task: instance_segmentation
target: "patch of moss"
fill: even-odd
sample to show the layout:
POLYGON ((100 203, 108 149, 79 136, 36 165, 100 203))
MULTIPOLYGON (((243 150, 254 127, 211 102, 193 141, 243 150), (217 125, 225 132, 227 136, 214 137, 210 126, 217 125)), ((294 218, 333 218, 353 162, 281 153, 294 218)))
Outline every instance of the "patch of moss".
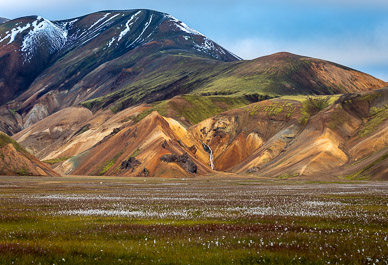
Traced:
POLYGON ((105 173, 114 165, 115 161, 112 160, 108 162, 103 169, 103 170, 100 171, 99 175, 103 175, 105 173))
POLYGON ((115 164, 117 160, 123 153, 124 152, 119 152, 121 153, 116 154, 113 158, 105 163, 103 167, 99 172, 98 175, 103 175, 115 164))
POLYGON ((25 176, 31 175, 31 174, 28 170, 23 167, 19 168, 21 169, 15 170, 15 171, 18 175, 25 176))
POLYGON ((207 97, 200 97, 192 95, 184 95, 183 98, 189 103, 186 105, 176 105, 172 107, 178 112, 177 117, 183 117, 187 120, 192 124, 196 124, 219 113, 226 111, 230 109, 237 108, 249 104, 248 100, 240 97, 217 97, 213 96, 207 97))
POLYGON ((73 157, 74 156, 64 156, 66 157, 61 157, 53 159, 46 160, 42 161, 42 162, 50 164, 56 164, 67 160, 73 157))
POLYGON ((129 156, 131 157, 135 157, 142 151, 140 150, 142 149, 138 148, 129 156))
POLYGON ((283 173, 285 174, 282 174, 278 176, 277 175, 277 179, 287 179, 299 176, 299 174, 297 173, 291 174, 287 173, 283 173))
POLYGON ((378 108, 371 109, 372 113, 375 113, 372 118, 368 120, 361 130, 359 130, 358 135, 361 137, 367 136, 368 135, 376 131, 376 130, 381 123, 388 119, 388 107, 386 107, 382 109, 376 109, 378 108))
POLYGON ((17 143, 17 142, 7 135, 1 132, 0 133, 0 148, 5 146, 9 144, 12 144, 16 150, 20 152, 26 153, 28 152, 17 143))
POLYGON ((303 100, 302 105, 300 122, 302 125, 306 125, 309 119, 316 114, 321 111, 325 109, 334 103, 333 99, 334 97, 327 96, 323 97, 321 96, 308 96, 303 100))
POLYGON ((262 106, 258 104, 248 109, 250 117, 251 116, 253 116, 260 112, 264 113, 269 116, 274 116, 282 114, 286 116, 287 117, 291 117, 294 112, 296 109, 295 105, 291 103, 282 101, 283 102, 274 102, 270 105, 264 106, 262 106))
POLYGON ((369 170, 376 165, 388 158, 388 152, 386 153, 371 163, 359 171, 352 174, 346 176, 347 179, 357 179, 361 180, 365 179, 369 179, 370 176, 369 176, 367 171, 369 170))
POLYGON ((75 136, 81 135, 82 134, 87 131, 90 130, 90 126, 92 125, 88 124, 84 126, 77 131, 74 135, 75 136))
POLYGON ((154 111, 156 111, 163 116, 169 116, 170 112, 174 119, 184 119, 192 124, 196 124, 206 119, 225 111, 244 106, 250 103, 246 98, 242 97, 211 96, 187 95, 182 95, 182 97, 186 103, 177 103, 172 100, 168 100, 155 103, 153 107, 139 114, 135 119, 135 123, 140 121, 154 111))
POLYGON ((9 113, 14 117, 15 117, 17 110, 13 109, 8 109, 9 113))

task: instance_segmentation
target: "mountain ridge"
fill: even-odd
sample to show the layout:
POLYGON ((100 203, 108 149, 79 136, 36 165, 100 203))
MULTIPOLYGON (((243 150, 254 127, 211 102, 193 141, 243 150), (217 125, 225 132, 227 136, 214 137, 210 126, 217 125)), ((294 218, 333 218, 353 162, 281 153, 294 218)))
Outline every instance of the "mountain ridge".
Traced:
MULTIPOLYGON (((7 93, 1 94, 0 105, 15 99, 16 104, 10 104, 7 109, 13 109, 23 115, 29 115, 24 123, 7 132, 11 133, 30 125, 30 121, 35 122, 50 113, 61 108, 65 100, 68 105, 81 103, 76 98, 80 93, 71 93, 82 87, 82 79, 92 72, 101 70, 105 63, 111 62, 111 68, 108 73, 103 73, 106 81, 109 75, 114 76, 122 70, 131 68, 139 58, 144 58, 155 53, 178 54, 182 52, 194 58, 207 58, 212 60, 231 61, 240 59, 203 35, 192 29, 182 22, 167 14, 149 10, 130 10, 123 13, 98 12, 73 19, 53 22, 38 16, 32 16, 10 21, 0 26, 0 61, 3 66, 0 72, 0 88, 7 93), (40 112, 41 103, 34 102, 46 94, 46 101, 53 101, 63 102, 40 112), (70 90, 70 96, 65 94, 70 90), (38 41, 41 45, 34 45, 38 41)), ((104 85, 98 89, 94 89, 94 94, 98 96, 111 91, 115 87, 104 85)), ((128 79, 126 72, 123 72, 121 81, 115 82, 119 89, 122 81, 128 79)), ((83 90, 83 100, 88 99, 90 88, 83 90)))
POLYGON ((4 23, 8 21, 9 21, 9 19, 1 17, 0 18, 0 24, 4 23))
POLYGON ((67 20, 51 21, 38 16, 20 18, 0 25, 0 89, 4 92, 0 104, 0 130, 9 134, 30 152, 62 174, 173 177, 188 177, 213 174, 237 174, 279 178, 306 177, 323 177, 329 171, 331 176, 352 179, 368 178, 385 179, 386 154, 388 83, 351 68, 320 59, 283 52, 244 61, 177 19, 165 13, 149 10, 136 9, 124 11, 102 11, 67 20))

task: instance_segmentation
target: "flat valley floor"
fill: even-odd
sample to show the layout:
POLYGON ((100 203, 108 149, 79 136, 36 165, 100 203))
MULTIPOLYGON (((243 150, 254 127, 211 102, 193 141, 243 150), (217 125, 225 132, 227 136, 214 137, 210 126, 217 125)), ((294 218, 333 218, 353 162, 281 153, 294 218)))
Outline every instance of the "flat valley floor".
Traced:
POLYGON ((283 180, 270 180, 247 178, 220 178, 172 179, 105 177, 72 177, 59 178, 27 177, 0 177, 0 264, 245 264, 388 264, 388 182, 341 182, 335 183, 283 180))

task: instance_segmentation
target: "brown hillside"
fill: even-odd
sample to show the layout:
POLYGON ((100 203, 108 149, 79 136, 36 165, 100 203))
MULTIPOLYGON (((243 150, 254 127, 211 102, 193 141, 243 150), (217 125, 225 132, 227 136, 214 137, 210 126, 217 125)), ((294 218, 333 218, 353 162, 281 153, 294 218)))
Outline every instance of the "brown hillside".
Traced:
POLYGON ((33 156, 26 151, 18 144, 8 136, 0 132, 0 175, 6 175, 13 176, 20 175, 43 176, 60 176, 55 172, 48 166, 41 162, 33 156))
POLYGON ((144 176, 171 177, 193 176, 195 173, 189 172, 177 162, 165 162, 160 159, 165 155, 182 155, 186 152, 189 157, 197 166, 196 174, 205 174, 212 171, 205 165, 209 162, 209 157, 202 147, 201 143, 193 139, 186 129, 174 120, 168 118, 164 118, 156 112, 153 112, 140 122, 130 127, 124 129, 112 137, 107 141, 97 145, 85 153, 67 161, 63 166, 67 168, 74 168, 73 174, 86 175, 100 175, 98 174, 111 175, 144 176), (134 167, 122 168, 122 163, 132 157, 137 161, 134 167))

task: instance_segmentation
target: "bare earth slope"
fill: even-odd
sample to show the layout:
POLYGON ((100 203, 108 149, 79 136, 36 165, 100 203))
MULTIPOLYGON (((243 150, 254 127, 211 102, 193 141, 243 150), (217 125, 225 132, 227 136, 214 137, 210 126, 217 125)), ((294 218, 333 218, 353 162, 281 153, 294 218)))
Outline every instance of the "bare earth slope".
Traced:
MULTIPOLYGON (((298 177, 328 178, 339 177, 353 179, 387 179, 388 126, 388 88, 368 92, 329 97, 322 109, 314 109, 309 103, 308 97, 280 98, 262 101, 224 112, 186 128, 181 124, 185 117, 178 122, 175 114, 170 118, 161 116, 157 111, 171 115, 172 106, 165 110, 152 107, 142 106, 131 108, 115 114, 107 112, 96 113, 74 128, 68 139, 57 146, 48 146, 37 152, 44 159, 66 157, 65 161, 54 165, 58 171, 65 174, 151 176, 193 176, 219 172, 225 172, 243 174, 253 174, 257 176, 285 178, 298 177), (192 162, 197 166, 197 171, 190 171, 187 166, 192 162), (213 155, 214 171, 212 170, 209 154, 210 149, 213 155), (181 156, 187 154, 180 163, 179 158, 165 155, 181 156), (88 128, 82 130, 86 124, 90 124, 88 128)), ((31 133, 24 131, 14 136, 26 147, 31 142, 38 150, 39 138, 50 139, 38 130, 46 128, 49 117, 31 127, 31 133)), ((326 99, 315 96, 315 100, 326 99)))
POLYGON ((36 158, 31 155, 26 151, 18 144, 8 136, 1 132, 0 133, 0 175, 7 175, 11 176, 20 175, 45 176, 58 176, 58 174, 52 170, 49 166, 41 162, 36 158))
POLYGON ((227 112, 202 122, 191 129, 201 138, 205 138, 214 152, 216 169, 226 169, 230 171, 240 173, 249 172, 264 176, 282 177, 286 178, 305 175, 326 176, 347 176, 351 178, 369 177, 376 178, 387 178, 387 171, 384 167, 387 157, 386 153, 388 142, 387 124, 388 120, 388 88, 360 94, 350 94, 342 97, 334 104, 315 114, 308 113, 306 107, 298 102, 283 102, 277 99, 270 102, 261 102, 249 107, 249 116, 241 110, 227 112), (256 140, 254 144, 245 145, 253 136, 256 140), (252 146, 256 146, 255 151, 251 152, 252 146), (305 117, 311 115, 307 121, 305 117), (257 118, 260 114, 265 116, 257 118))

